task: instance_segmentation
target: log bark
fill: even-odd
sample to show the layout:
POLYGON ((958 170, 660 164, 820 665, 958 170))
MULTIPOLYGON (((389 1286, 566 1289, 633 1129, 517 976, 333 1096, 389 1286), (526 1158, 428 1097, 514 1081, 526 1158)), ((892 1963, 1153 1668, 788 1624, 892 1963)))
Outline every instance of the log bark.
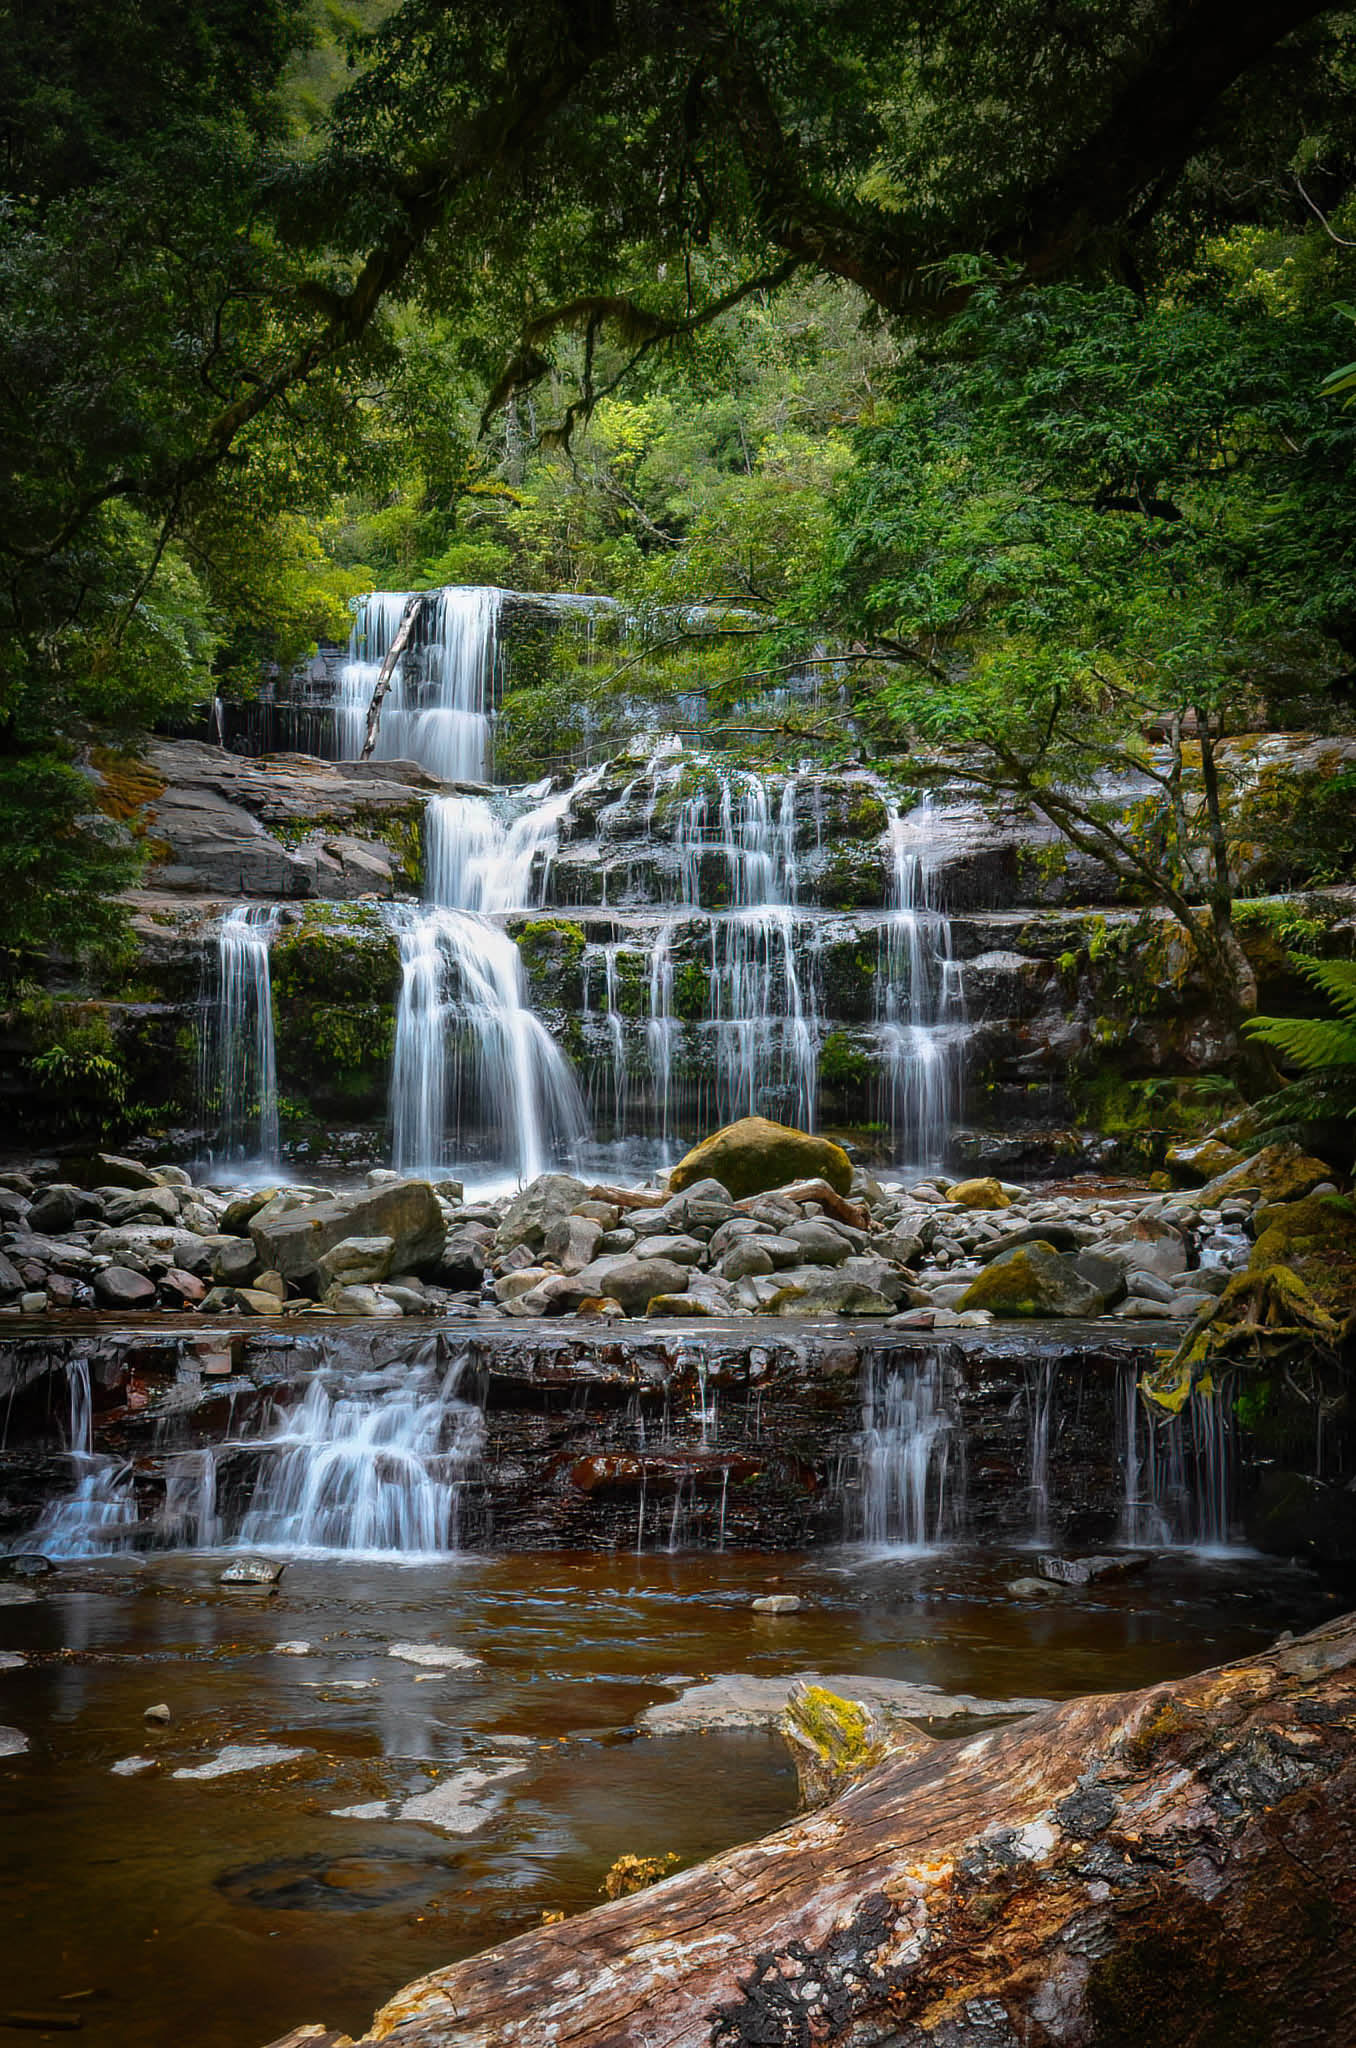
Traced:
POLYGON ((1133 1693, 1073 1700, 1002 1731, 885 1762, 827 1807, 638 1895, 522 1937, 407 1986, 378 2015, 363 2043, 415 2048, 854 2048, 1332 2048, 1356 2036, 1356 1615, 1239 1663, 1133 1693))
POLYGON ((376 740, 381 712, 397 662, 409 643, 423 601, 422 594, 409 598, 399 626, 380 670, 369 706, 364 741, 360 758, 367 761, 371 756, 376 740))

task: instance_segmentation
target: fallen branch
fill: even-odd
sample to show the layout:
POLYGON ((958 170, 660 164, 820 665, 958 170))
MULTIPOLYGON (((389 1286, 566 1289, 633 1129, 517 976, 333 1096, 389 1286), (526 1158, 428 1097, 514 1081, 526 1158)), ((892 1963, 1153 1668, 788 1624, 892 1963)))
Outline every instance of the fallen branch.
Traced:
MULTIPOLYGON (((764 1838, 617 1903, 531 1933, 409 1985, 380 2012, 365 2040, 409 2048, 834 2048, 889 2040, 907 2048, 1096 2048, 1141 2042, 1184 2048, 1231 2040, 1289 2048, 1356 2037, 1356 1615, 1248 1660, 1143 1691, 1070 1701, 1005 1730, 885 1762, 833 1803, 764 1838)), ((322 2030, 298 2030, 274 2048, 341 2042, 322 2030)))
POLYGON ((373 693, 368 712, 365 737, 360 758, 365 760, 371 757, 376 740, 381 711, 388 692, 396 664, 409 643, 422 601, 422 594, 416 594, 408 600, 398 629, 382 665, 373 693))

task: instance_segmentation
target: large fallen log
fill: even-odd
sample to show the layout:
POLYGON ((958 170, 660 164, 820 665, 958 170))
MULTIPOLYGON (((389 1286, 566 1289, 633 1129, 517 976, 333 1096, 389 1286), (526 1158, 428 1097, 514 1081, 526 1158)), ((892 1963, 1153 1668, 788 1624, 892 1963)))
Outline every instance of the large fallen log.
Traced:
MULTIPOLYGON (((999 1732, 886 1761, 831 1804, 767 1837, 614 1904, 529 1934, 409 1985, 380 2012, 364 2042, 434 2048, 866 2048, 1337 2048, 1356 2036, 1356 1615, 1252 1659, 1144 1691, 1072 1701, 999 1732)), ((337 2044, 343 2039, 320 2028, 298 2030, 287 2043, 337 2044)))

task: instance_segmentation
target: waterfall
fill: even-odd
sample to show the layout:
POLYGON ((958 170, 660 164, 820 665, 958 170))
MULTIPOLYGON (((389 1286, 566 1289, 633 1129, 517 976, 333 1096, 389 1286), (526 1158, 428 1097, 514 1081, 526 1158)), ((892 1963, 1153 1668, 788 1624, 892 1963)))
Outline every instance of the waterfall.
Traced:
POLYGON ((572 1164, 587 1136, 587 1118, 576 1078, 566 1057, 529 1005, 519 948, 495 916, 531 904, 568 798, 550 795, 545 785, 525 793, 526 808, 506 823, 479 797, 432 798, 426 814, 428 903, 419 910, 396 906, 390 914, 399 944, 402 968, 391 1087, 394 1164, 404 1170, 436 1169, 449 1161, 481 1158, 509 1168, 519 1180, 529 1180, 555 1164, 572 1164))
POLYGON ((458 1396, 467 1360, 462 1354, 446 1369, 400 1363, 351 1383, 324 1371, 313 1376, 300 1406, 281 1418, 273 1435, 261 1443, 262 1469, 239 1530, 242 1546, 347 1553, 445 1554, 459 1547, 461 1492, 479 1460, 485 1426, 481 1410, 458 1396))
POLYGON ((965 1478, 963 1446, 947 1393, 944 1367, 935 1357, 891 1363, 867 1357, 862 1384, 863 1422, 858 1446, 861 1533, 867 1544, 914 1549, 936 1546, 964 1526, 965 1478))
POLYGON ((1120 1372, 1117 1455, 1122 1474, 1122 1509, 1118 1539, 1131 1547, 1222 1549, 1231 1546, 1234 1448, 1231 1408, 1223 1390, 1207 1395, 1196 1392, 1182 1413, 1172 1417, 1154 1414, 1139 1394, 1137 1369, 1127 1366, 1120 1372))
POLYGON ((964 1008, 960 968, 951 955, 950 923, 936 905, 932 870, 933 816, 926 800, 909 813, 892 812, 889 821, 890 889, 889 916, 880 936, 877 978, 876 1029, 882 1072, 882 1117, 893 1131, 897 1158, 922 1165, 941 1159, 958 1101, 964 1008))
POLYGON ((1048 1542, 1050 1534, 1050 1496, 1049 1473, 1050 1436, 1055 1382, 1055 1365, 1052 1359, 1044 1359, 1028 1369, 1026 1391, 1028 1418, 1028 1457, 1031 1533, 1032 1542, 1039 1545, 1048 1542))
POLYGON ((256 1158, 264 1165, 275 1162, 280 1152, 274 1026, 270 973, 270 946, 279 920, 276 905, 245 904, 228 911, 217 926, 216 996, 208 1002, 207 1027, 202 1036, 200 1090, 206 1121, 216 1129, 220 1156, 233 1159, 256 1158))
MULTIPOLYGON (((484 781, 490 768, 498 621, 503 594, 495 588, 447 588, 419 597, 420 614, 409 644, 397 661, 381 713, 374 751, 376 759, 415 759, 442 781, 484 781)), ((347 663, 341 668, 336 709, 340 759, 356 759, 362 751, 371 699, 383 665, 415 593, 381 592, 364 597, 356 610, 347 663)))
POLYGON ((67 1367, 68 1397, 67 1450, 76 1475, 76 1485, 72 1493, 49 1501, 32 1533, 22 1545, 56 1560, 109 1554, 118 1551, 135 1533, 137 1512, 131 1486, 131 1471, 125 1461, 94 1453, 92 1393, 88 1358, 82 1356, 71 1359, 67 1367))
MULTIPOLYGON (((702 1032, 713 1048, 714 1100, 704 1105, 704 1122, 724 1123, 757 1112, 812 1130, 816 1120, 820 1023, 809 975, 810 951, 799 943, 801 922, 796 918, 796 777, 787 780, 775 817, 764 777, 748 771, 730 771, 720 774, 715 820, 705 791, 687 799, 676 810, 674 839, 682 906, 690 911, 700 909, 704 885, 729 907, 708 913, 708 994, 702 1032)), ((671 1026, 672 973, 651 979, 651 1043, 666 1047, 671 1026)))

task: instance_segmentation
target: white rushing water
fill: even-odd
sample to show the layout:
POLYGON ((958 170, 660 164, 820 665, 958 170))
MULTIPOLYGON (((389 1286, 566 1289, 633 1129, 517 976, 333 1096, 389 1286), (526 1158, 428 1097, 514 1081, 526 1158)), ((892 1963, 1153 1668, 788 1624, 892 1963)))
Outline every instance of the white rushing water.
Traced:
POLYGON ((913 1550, 932 1548, 963 1529, 965 1508, 965 1472, 963 1443, 947 1393, 945 1369, 934 1356, 892 1364, 867 1357, 862 1380, 863 1421, 859 1442, 860 1534, 868 1545, 913 1550))
POLYGON ((1120 1378, 1117 1456, 1122 1472, 1123 1496, 1119 1540, 1132 1547, 1187 1548, 1208 1551, 1227 1549, 1233 1545, 1233 1432, 1228 1400, 1223 1393, 1194 1394, 1181 1414, 1168 1416, 1152 1410, 1139 1393, 1137 1370, 1125 1367, 1120 1378))
POLYGON ((941 1160, 958 1105, 964 1034, 964 998, 959 964, 952 958, 950 924, 936 903, 933 811, 926 801, 908 813, 892 812, 889 820, 890 882, 889 916, 878 947, 876 1025, 882 1070, 881 1116, 895 1135, 896 1156, 923 1164, 941 1160))
POLYGON ((215 987, 207 999, 207 1024, 202 1036, 201 1097, 208 1123, 217 1131, 217 1156, 269 1164, 278 1160, 279 1128, 274 1019, 269 952, 278 921, 278 908, 270 904, 244 904, 227 911, 216 929, 215 987))
MULTIPOLYGON (((376 759, 418 761, 440 780, 480 782, 489 776, 499 610, 503 593, 491 587, 467 587, 421 594, 417 627, 405 652, 397 660, 379 722, 374 752, 376 759)), ((362 752, 371 700, 384 663, 415 594, 377 591, 362 600, 355 615, 348 660, 340 671, 337 707, 340 759, 356 759, 362 752)))
POLYGON ((414 1556, 448 1553, 458 1548, 461 1493, 479 1458, 485 1433, 482 1410, 458 1395, 467 1360, 459 1355, 446 1367, 400 1363, 351 1381, 321 1371, 312 1378, 300 1405, 283 1415, 261 1447, 261 1470, 237 1537, 242 1546, 272 1549, 414 1556))
POLYGON ((76 1480, 72 1492, 49 1501, 25 1546, 57 1560, 112 1553, 124 1547, 136 1535, 137 1509, 132 1491, 130 1467, 122 1460, 94 1452, 92 1387, 88 1359, 78 1355, 67 1366, 68 1397, 67 1448, 76 1480))

